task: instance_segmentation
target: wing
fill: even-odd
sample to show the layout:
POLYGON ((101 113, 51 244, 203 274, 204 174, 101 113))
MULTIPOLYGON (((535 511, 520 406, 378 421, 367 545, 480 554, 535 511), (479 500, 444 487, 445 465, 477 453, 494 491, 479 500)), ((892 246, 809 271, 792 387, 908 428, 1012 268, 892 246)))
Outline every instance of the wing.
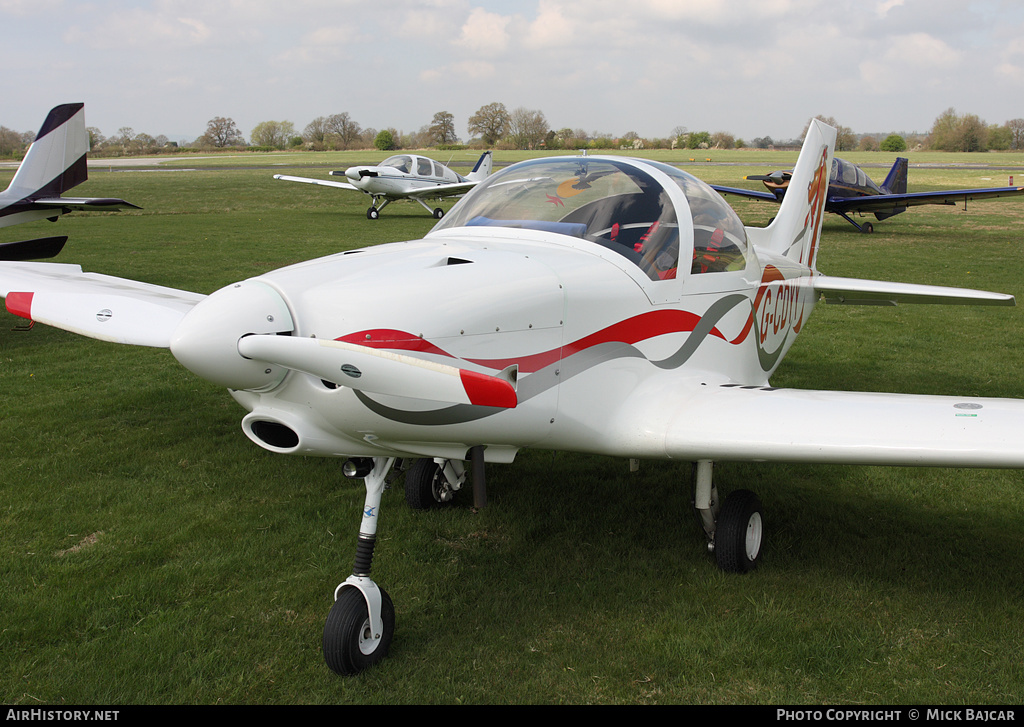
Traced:
POLYGON ((284 175, 274 175, 274 179, 284 181, 297 182, 332 187, 349 190, 362 191, 348 183, 338 182, 327 180, 316 179, 284 175))
POLYGON ((421 188, 409 192, 406 196, 412 199, 430 199, 438 197, 454 196, 463 194, 479 184, 479 181, 468 181, 456 183, 439 185, 421 188))
POLYGON ((829 197, 829 210, 837 213, 854 212, 884 212, 911 206, 930 205, 954 205, 958 203, 976 200, 1018 196, 1024 193, 1024 187, 1007 187, 999 188, 952 190, 934 192, 876 195, 852 198, 829 197))
POLYGON ((169 347, 170 337, 180 321, 204 295, 93 273, 84 273, 79 265, 44 263, 8 262, 0 264, 0 297, 5 297, 7 310, 15 315, 93 338, 119 343, 158 347, 169 347))
POLYGON ((697 460, 766 461, 873 465, 1024 468, 1024 400, 987 398, 780 389, 729 384, 715 385, 690 379, 671 384, 665 376, 664 386, 645 387, 627 400, 624 416, 610 418, 615 449, 625 456, 697 460))

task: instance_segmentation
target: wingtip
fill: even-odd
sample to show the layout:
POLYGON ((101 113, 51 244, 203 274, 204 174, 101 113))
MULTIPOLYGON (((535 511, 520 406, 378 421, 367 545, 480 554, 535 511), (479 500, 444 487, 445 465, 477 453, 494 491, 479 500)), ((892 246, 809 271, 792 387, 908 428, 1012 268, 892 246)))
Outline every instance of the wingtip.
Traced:
POLYGON ((32 321, 31 312, 32 304, 34 293, 30 292, 20 292, 12 291, 6 296, 5 303, 6 309, 12 314, 32 321))

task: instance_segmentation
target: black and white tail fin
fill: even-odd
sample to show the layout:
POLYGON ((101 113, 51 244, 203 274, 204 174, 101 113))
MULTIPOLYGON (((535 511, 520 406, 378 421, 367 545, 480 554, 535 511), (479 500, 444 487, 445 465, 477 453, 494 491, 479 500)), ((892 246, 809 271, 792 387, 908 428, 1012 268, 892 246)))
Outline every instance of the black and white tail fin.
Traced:
POLYGON ((782 255, 796 263, 815 269, 819 238, 823 219, 836 138, 835 129, 816 119, 811 122, 799 157, 777 216, 765 230, 761 242, 772 252, 782 255))
POLYGON ((466 179, 470 181, 481 181, 489 176, 493 167, 492 151, 485 151, 478 160, 472 171, 467 175, 466 179))
POLYGON ((37 197, 56 197, 87 180, 86 156, 89 149, 89 139, 85 124, 83 102, 57 106, 51 110, 30 147, 6 191, 0 195, 9 199, 27 199, 37 197))

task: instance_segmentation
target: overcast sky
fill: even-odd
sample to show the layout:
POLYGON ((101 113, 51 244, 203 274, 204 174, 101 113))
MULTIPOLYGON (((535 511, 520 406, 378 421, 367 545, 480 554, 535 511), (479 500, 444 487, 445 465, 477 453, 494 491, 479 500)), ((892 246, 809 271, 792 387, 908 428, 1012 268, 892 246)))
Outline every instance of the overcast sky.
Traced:
POLYGON ((417 131, 442 110, 453 113, 459 135, 467 139, 467 119, 480 107, 493 101, 542 111, 551 126, 620 135, 632 130, 646 137, 667 137, 675 127, 783 139, 798 137, 810 117, 821 113, 858 132, 926 132, 945 108, 976 114, 990 124, 1024 116, 1024 2, 1017 0, 376 0, 0 0, 0 124, 19 131, 37 130, 48 109, 59 103, 85 101, 87 123, 110 137, 121 127, 178 140, 195 140, 214 116, 232 117, 246 138, 261 120, 291 121, 299 133, 314 117, 346 111, 364 127, 417 131))

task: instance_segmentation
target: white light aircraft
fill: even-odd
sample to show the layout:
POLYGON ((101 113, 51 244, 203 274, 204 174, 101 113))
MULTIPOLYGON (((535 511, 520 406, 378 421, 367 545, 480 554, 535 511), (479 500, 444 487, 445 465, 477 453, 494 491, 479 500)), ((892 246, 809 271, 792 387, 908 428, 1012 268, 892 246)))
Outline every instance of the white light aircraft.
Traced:
MULTIPOLYGON (((89 139, 84 120, 84 103, 59 105, 51 110, 31 145, 7 189, 0 193, 0 227, 43 219, 54 221, 61 215, 75 210, 110 211, 137 207, 120 199, 102 198, 62 197, 63 193, 85 181, 88 175, 86 154, 89 150, 89 139)), ((0 244, 0 260, 19 260, 54 257, 62 248, 68 237, 50 237, 0 244)))
POLYGON ((332 171, 329 175, 346 177, 351 182, 342 182, 284 175, 273 175, 278 180, 313 184, 363 192, 372 198, 372 203, 366 214, 368 219, 377 220, 381 210, 393 201, 407 199, 416 201, 437 219, 441 219, 445 211, 439 207, 431 208, 424 200, 436 200, 463 195, 490 175, 493 164, 491 151, 483 153, 470 173, 464 177, 442 164, 427 157, 409 154, 392 156, 375 166, 355 166, 342 171, 332 171))
POLYGON ((322 635, 325 660, 338 674, 358 673, 386 656, 396 625, 392 600, 370 577, 384 487, 404 471, 407 501, 418 508, 445 501, 468 481, 478 505, 485 503, 484 463, 511 463, 522 448, 543 448, 642 459, 695 462, 694 503, 719 568, 738 573, 756 568, 762 548, 762 506, 755 492, 735 489, 720 504, 711 466, 716 460, 1024 468, 1024 400, 779 389, 769 381, 819 301, 853 304, 940 303, 1014 305, 1013 296, 962 289, 829 277, 815 267, 836 130, 814 120, 776 219, 765 228, 746 228, 725 201, 705 183, 668 164, 620 157, 559 157, 527 161, 502 169, 472 191, 424 238, 335 254, 243 280, 206 296, 83 272, 78 266, 19 262, 0 264, 0 290, 11 313, 104 340, 168 348, 183 366, 226 389, 245 410, 241 429, 256 444, 275 453, 344 458, 345 475, 364 478, 366 491, 353 574, 339 585, 322 635))

